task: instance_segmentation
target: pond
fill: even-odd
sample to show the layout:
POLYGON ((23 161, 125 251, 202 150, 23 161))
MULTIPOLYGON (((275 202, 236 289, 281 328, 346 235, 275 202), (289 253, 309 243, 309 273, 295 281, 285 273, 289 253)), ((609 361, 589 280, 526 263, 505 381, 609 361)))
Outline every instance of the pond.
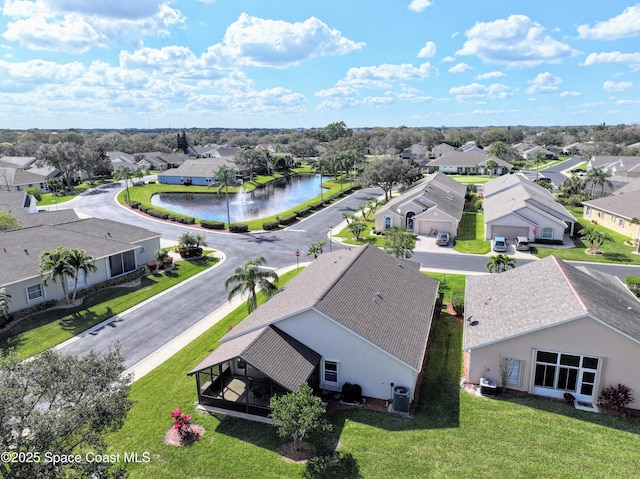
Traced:
MULTIPOLYGON (((243 191, 229 195, 230 222, 234 223, 272 216, 296 206, 319 195, 321 190, 321 180, 320 175, 301 175, 286 177, 269 183, 263 187, 248 193, 243 191)), ((227 222, 226 202, 224 192, 218 195, 216 189, 212 188, 212 193, 155 193, 151 198, 152 205, 164 208, 170 211, 203 219, 227 222)))

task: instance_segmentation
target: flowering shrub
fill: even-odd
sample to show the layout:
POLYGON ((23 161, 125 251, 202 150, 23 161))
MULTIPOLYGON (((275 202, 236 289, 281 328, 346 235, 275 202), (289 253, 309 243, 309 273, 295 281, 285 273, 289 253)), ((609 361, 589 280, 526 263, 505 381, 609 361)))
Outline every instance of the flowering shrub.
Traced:
POLYGON ((617 387, 610 386, 602 390, 600 397, 600 401, 620 413, 622 417, 625 417, 629 410, 628 406, 633 400, 630 387, 619 383, 617 387))
POLYGON ((177 408, 171 412, 171 416, 174 418, 174 422, 173 429, 177 430, 180 436, 183 441, 189 438, 193 433, 190 422, 191 422, 191 416, 182 412, 181 408, 177 408))

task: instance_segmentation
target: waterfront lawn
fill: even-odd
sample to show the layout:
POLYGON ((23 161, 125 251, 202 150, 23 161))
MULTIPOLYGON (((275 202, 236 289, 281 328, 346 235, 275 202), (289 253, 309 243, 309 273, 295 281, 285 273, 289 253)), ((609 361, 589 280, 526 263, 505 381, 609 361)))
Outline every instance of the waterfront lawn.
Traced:
POLYGON ((174 268, 167 273, 161 272, 148 275, 141 280, 141 285, 134 287, 116 286, 97 291, 86 296, 81 304, 72 308, 51 309, 40 312, 18 321, 9 329, 0 334, 0 352, 13 347, 18 357, 30 357, 65 341, 107 319, 126 310, 196 274, 216 264, 220 259, 211 256, 187 261, 177 261, 174 268))
POLYGON ((464 211, 458 230, 458 234, 455 239, 453 249, 461 253, 480 254, 485 254, 489 252, 491 247, 489 241, 484 240, 484 217, 482 209, 477 211, 464 211))
MULTIPOLYGON (((561 401, 527 396, 499 399, 472 396, 459 388, 462 366, 462 323, 443 313, 433 324, 416 415, 410 418, 358 408, 337 411, 328 416, 333 428, 332 433, 311 438, 320 452, 331 451, 338 443, 338 451, 352 456, 363 478, 477 477, 538 477, 573 478, 632 477, 638 469, 637 440, 640 430, 640 418, 633 417, 623 421, 614 416, 578 411, 561 401)), ((273 426, 223 416, 195 412, 196 384, 186 373, 218 346, 219 340, 231 326, 246 317, 246 308, 242 305, 188 346, 132 385, 131 394, 134 404, 121 430, 107 437, 110 455, 126 452, 149 453, 149 463, 131 463, 126 465, 131 478, 179 479, 197 477, 301 478, 306 473, 305 464, 285 462, 276 449, 288 440, 279 438, 273 426), (170 412, 179 406, 205 429, 204 436, 188 447, 174 447, 163 443, 164 434, 172 423, 170 412)))

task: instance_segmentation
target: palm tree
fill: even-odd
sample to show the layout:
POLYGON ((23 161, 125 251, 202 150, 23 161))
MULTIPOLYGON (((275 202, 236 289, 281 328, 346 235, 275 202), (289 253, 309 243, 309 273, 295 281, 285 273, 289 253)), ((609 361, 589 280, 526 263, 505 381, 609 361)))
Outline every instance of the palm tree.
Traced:
POLYGON ((612 176, 612 173, 608 170, 604 170, 601 168, 591 168, 587 173, 586 177, 591 183, 591 198, 595 197, 595 190, 597 186, 601 186, 601 196, 605 195, 604 194, 604 187, 611 184, 608 178, 612 176))
POLYGON ((247 304, 248 313, 253 312, 257 307, 257 289, 261 288, 268 296, 272 296, 278 289, 277 285, 278 277, 277 272, 259 268, 267 263, 264 257, 259 257, 246 261, 244 265, 236 268, 234 273, 224 281, 225 289, 229 289, 229 285, 235 284, 229 292, 228 299, 230 300, 237 294, 248 295, 247 304))
POLYGON ((0 288, 0 317, 8 318, 8 314, 9 306, 11 302, 11 294, 7 292, 6 288, 0 288))
POLYGON ((589 253, 594 254, 600 251, 600 248, 604 242, 612 239, 612 237, 607 233, 603 231, 599 231, 593 226, 591 225, 586 228, 580 231, 579 235, 588 243, 589 247, 589 253))
POLYGON ((230 213, 229 202, 228 189, 229 185, 235 183, 237 175, 237 170, 226 165, 222 165, 218 170, 215 175, 216 180, 218 184, 218 195, 224 186, 225 190, 226 204, 227 213, 227 217, 228 227, 230 228, 231 223, 230 218, 230 213))
POLYGON ((494 170, 498 167, 498 163, 494 160, 492 159, 490 159, 486 162, 485 169, 489 170, 489 176, 492 177, 494 170))
POLYGON ((502 159, 506 159, 509 153, 509 146, 505 142, 501 141, 496 141, 491 144, 487 150, 487 153, 492 156, 502 159))
POLYGON ((74 273, 72 267, 68 264, 67 259, 69 252, 66 248, 59 247, 52 251, 45 251, 40 254, 40 261, 39 270, 43 280, 43 285, 47 287, 47 281, 52 280, 55 284, 59 279, 66 301, 70 304, 66 279, 66 276, 70 276, 74 273))
POLYGON ((360 239, 360 235, 366 226, 366 223, 360 220, 361 219, 354 218, 348 226, 349 231, 354 234, 356 240, 360 239))
POLYGON ((323 253, 323 246, 324 246, 326 242, 322 240, 321 240, 311 244, 306 254, 309 256, 309 255, 313 255, 315 260, 316 258, 317 260, 318 255, 322 253, 323 253))
POLYGON ((500 273, 505 271, 510 268, 515 268, 516 263, 516 259, 505 254, 492 255, 490 259, 486 264, 486 269, 491 273, 495 272, 500 273))
POLYGON ((129 178, 136 174, 133 168, 127 166, 121 165, 114 172, 114 178, 117 180, 124 180, 125 182, 127 201, 126 199, 128 205, 130 203, 129 184, 128 182, 129 178))
POLYGON ((95 264, 94 258, 85 251, 73 248, 68 251, 66 258, 66 262, 72 271, 71 275, 74 280, 74 288, 71 303, 75 301, 77 293, 79 276, 81 271, 83 272, 85 276, 90 273, 97 271, 97 268, 95 264))
POLYGON ((585 186, 584 182, 580 177, 576 176, 572 176, 567 178, 560 184, 559 188, 562 192, 568 196, 579 194, 583 192, 585 186))
POLYGON ((546 156, 544 152, 540 151, 536 151, 535 154, 534 159, 534 163, 536 166, 536 179, 539 178, 539 164, 546 160, 546 156))

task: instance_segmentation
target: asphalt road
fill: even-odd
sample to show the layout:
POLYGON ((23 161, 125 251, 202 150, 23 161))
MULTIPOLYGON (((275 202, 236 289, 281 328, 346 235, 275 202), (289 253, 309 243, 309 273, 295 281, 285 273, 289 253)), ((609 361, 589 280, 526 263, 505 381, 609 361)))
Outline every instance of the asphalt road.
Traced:
MULTIPOLYGON (((61 349, 65 353, 81 354, 93 349, 104 352, 114 341, 120 342, 126 366, 130 367, 164 345, 227 301, 227 293, 224 288, 224 280, 248 259, 263 255, 269 267, 279 268, 295 264, 295 251, 300 250, 300 261, 307 261, 306 252, 313 241, 328 240, 329 229, 342 223, 342 212, 354 212, 356 207, 369 199, 380 195, 380 189, 374 188, 359 191, 285 230, 264 233, 232 234, 198 229, 198 232, 206 236, 209 246, 225 254, 226 260, 215 267, 139 307, 98 330, 83 334, 61 349)), ((60 204, 56 208, 74 208, 79 214, 109 219, 142 227, 160 233, 165 239, 176 240, 189 227, 148 218, 116 204, 115 197, 120 187, 105 185, 67 203, 60 204)), ((411 259, 421 263, 424 268, 464 273, 471 272, 486 273, 487 256, 454 254, 445 249, 437 252, 418 252, 411 259)), ((592 264, 594 268, 622 278, 628 275, 640 275, 640 267, 592 264)), ((339 243, 326 244, 325 251, 341 249, 347 247, 339 243)), ((527 259, 518 259, 517 266, 529 263, 527 259)))

